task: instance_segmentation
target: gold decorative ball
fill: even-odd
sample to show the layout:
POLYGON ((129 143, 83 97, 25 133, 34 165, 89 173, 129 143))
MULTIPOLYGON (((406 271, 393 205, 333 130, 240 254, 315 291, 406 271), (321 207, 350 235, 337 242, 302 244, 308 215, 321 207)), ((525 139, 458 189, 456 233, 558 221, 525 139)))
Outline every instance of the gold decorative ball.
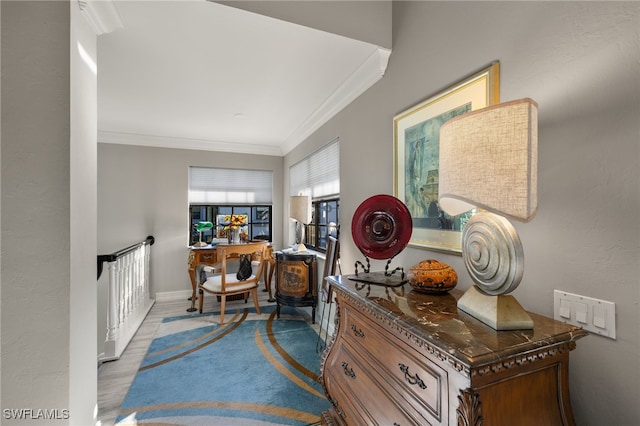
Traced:
POLYGON ((413 289, 420 292, 431 293, 443 293, 447 292, 455 287, 457 283, 457 273, 451 266, 433 259, 428 259, 420 262, 412 267, 408 275, 408 280, 413 289))

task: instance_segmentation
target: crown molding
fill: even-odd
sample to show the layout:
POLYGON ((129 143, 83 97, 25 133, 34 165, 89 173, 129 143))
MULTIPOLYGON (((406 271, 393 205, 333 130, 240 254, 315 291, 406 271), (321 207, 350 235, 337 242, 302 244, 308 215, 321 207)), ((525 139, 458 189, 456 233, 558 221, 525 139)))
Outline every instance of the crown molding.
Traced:
POLYGON ((328 97, 312 115, 287 138, 283 144, 283 154, 287 154, 319 128, 342 110, 383 77, 387 68, 391 50, 377 46, 370 56, 328 97))
POLYGON ((182 138, 174 138, 158 136, 127 133, 104 131, 98 131, 98 143, 104 143, 164 148, 224 152, 262 155, 277 156, 282 157, 283 153, 280 147, 272 145, 248 144, 222 141, 182 138))
POLYGON ((283 156, 288 153, 383 77, 387 68, 391 50, 377 46, 372 53, 308 118, 283 142, 282 146, 238 143, 233 142, 183 138, 176 138, 139 134, 104 131, 98 131, 98 142, 105 143, 167 148, 240 153, 276 156, 283 156))
POLYGON ((124 26, 113 1, 114 0, 77 0, 80 10, 87 20, 89 24, 96 34, 99 35, 112 32, 124 26))

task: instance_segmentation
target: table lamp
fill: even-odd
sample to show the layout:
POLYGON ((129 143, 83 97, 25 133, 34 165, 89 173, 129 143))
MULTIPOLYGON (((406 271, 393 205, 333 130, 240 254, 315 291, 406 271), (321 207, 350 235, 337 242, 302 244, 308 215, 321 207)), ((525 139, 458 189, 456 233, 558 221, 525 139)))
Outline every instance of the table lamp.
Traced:
POLYGON ((213 228, 213 224, 212 222, 204 221, 200 221, 195 225, 195 229, 199 234, 199 240, 195 245, 194 243, 194 247, 203 247, 208 245, 208 243, 202 241, 202 232, 207 230, 211 230, 213 228))
POLYGON ((290 218, 294 219, 299 225, 300 232, 299 236, 296 228, 296 242, 298 245, 296 250, 303 252, 307 250, 304 244, 304 236, 305 232, 304 225, 308 224, 312 221, 311 214, 311 200, 310 196, 300 195, 290 197, 290 218))
POLYGON ((537 103, 528 98, 491 106, 462 115, 446 122, 440 129, 439 174, 439 207, 452 216, 478 208, 465 227, 462 234, 462 255, 465 266, 475 284, 458 300, 458 308, 497 330, 533 329, 533 321, 513 296, 508 294, 516 289, 522 279, 524 267, 524 254, 521 241, 514 227, 506 218, 527 222, 535 215, 537 208, 537 103))

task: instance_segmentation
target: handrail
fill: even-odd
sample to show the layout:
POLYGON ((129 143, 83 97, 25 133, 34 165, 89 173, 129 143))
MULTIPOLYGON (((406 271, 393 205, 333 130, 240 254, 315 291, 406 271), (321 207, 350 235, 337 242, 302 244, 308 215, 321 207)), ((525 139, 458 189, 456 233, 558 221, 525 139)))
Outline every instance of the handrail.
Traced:
POLYGON ((97 258, 97 279, 99 279, 102 273, 103 269, 103 262, 115 262, 119 258, 131 252, 136 250, 144 245, 153 245, 156 239, 152 236, 148 236, 145 240, 137 243, 125 248, 110 254, 98 255, 97 258))

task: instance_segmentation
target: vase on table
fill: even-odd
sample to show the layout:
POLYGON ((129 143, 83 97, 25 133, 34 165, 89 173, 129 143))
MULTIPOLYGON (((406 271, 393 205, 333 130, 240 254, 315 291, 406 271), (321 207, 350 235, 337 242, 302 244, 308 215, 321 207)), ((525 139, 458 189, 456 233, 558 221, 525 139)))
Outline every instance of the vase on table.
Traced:
POLYGON ((231 243, 235 244, 239 244, 240 242, 240 229, 230 229, 231 239, 231 243))

